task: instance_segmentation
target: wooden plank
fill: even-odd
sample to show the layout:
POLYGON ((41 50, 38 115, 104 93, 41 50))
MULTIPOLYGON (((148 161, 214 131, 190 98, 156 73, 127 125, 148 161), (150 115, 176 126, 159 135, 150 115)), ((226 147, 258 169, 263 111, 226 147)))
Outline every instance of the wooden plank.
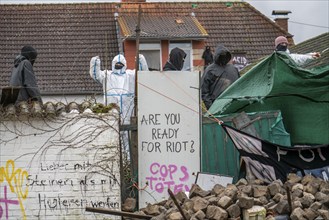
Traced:
POLYGON ((102 208, 98 208, 86 207, 86 211, 96 213, 106 214, 120 216, 124 217, 128 217, 140 219, 150 219, 155 216, 143 215, 142 215, 134 213, 127 212, 115 210, 106 209, 102 208))
POLYGON ((174 203, 178 209, 183 218, 183 220, 187 220, 186 216, 185 216, 183 211, 176 198, 172 191, 171 192, 170 188, 168 188, 168 192, 171 198, 174 202, 174 203))
MULTIPOLYGON (((245 112, 241 112, 241 113, 234 117, 232 120, 233 123, 237 129, 245 132, 249 134, 259 138, 260 136, 256 130, 256 129, 253 124, 253 122, 254 122, 261 119, 261 117, 258 117, 252 120, 251 120, 245 112)), ((248 164, 245 164, 245 163, 241 158, 240 163, 240 169, 241 171, 242 167, 245 167, 246 174, 246 178, 248 181, 251 180, 255 179, 255 177, 250 168, 248 164)))
POLYGON ((259 135, 256 130, 253 124, 253 122, 260 119, 261 118, 257 118, 252 121, 250 119, 246 113, 244 112, 242 112, 236 116, 232 119, 233 123, 237 129, 245 132, 256 137, 259 137, 259 135))

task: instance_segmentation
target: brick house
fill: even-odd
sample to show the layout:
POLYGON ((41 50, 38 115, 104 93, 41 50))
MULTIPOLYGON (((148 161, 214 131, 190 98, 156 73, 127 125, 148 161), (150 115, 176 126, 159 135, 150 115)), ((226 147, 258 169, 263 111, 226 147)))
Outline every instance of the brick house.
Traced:
POLYGON ((246 62, 252 62, 273 52, 273 40, 280 35, 291 36, 288 32, 272 21, 246 2, 235 1, 231 2, 220 1, 166 2, 125 2, 93 3, 61 4, 24 4, 0 5, 0 27, 1 31, 0 42, 0 89, 8 85, 10 75, 14 59, 19 52, 23 45, 30 44, 38 50, 38 57, 34 67, 44 101, 51 101, 68 103, 72 101, 81 102, 96 97, 97 101, 102 101, 102 86, 94 82, 89 75, 89 64, 91 57, 99 55, 102 61, 103 69, 111 69, 111 60, 119 53, 123 53, 127 58, 129 68, 134 68, 134 59, 136 51, 135 43, 136 39, 135 32, 138 7, 141 6, 141 28, 140 51, 145 54, 152 69, 161 69, 168 57, 170 49, 176 46, 183 47, 189 56, 186 69, 202 69, 203 63, 201 55, 205 46, 209 46, 214 50, 218 44, 223 44, 232 51, 235 57, 243 58, 246 62))
MULTIPOLYGON (((169 55, 169 51, 175 47, 178 47, 184 50, 187 54, 183 69, 187 70, 194 69, 198 70, 200 66, 203 66, 203 60, 201 59, 201 55, 205 46, 205 40, 209 35, 193 14, 191 15, 176 17, 172 17, 167 15, 159 17, 158 15, 148 14, 141 17, 141 30, 139 46, 140 51, 146 58, 150 69, 160 71, 167 60, 169 55)), ((121 42, 124 48, 126 58, 128 61, 128 68, 134 69, 134 65, 136 42, 136 34, 135 30, 138 17, 133 15, 126 15, 118 16, 118 21, 121 32, 120 35, 125 39, 121 42)))

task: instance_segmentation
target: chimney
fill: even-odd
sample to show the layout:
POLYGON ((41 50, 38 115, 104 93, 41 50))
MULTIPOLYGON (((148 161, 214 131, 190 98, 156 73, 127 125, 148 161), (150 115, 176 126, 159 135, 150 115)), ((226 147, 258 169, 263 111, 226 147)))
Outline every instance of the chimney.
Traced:
POLYGON ((273 10, 271 14, 275 16, 274 22, 286 31, 288 32, 288 14, 292 12, 291 11, 283 10, 273 10))

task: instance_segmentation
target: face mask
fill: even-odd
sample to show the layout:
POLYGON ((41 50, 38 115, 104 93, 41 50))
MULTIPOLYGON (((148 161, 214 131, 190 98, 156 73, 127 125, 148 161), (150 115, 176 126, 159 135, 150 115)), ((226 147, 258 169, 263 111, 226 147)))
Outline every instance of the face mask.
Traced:
POLYGON ((287 46, 285 45, 280 44, 280 45, 277 46, 276 50, 279 51, 286 51, 287 50, 287 46))
POLYGON ((115 69, 118 69, 116 70, 121 69, 124 67, 124 66, 125 65, 120 62, 119 62, 115 64, 115 69))

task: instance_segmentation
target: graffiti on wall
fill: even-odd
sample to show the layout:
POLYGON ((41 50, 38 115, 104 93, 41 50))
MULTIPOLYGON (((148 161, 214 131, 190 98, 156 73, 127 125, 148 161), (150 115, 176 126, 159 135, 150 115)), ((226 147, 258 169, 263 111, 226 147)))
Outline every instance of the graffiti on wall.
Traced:
POLYGON ((145 99, 138 100, 138 125, 139 161, 144 161, 139 166, 139 188, 144 190, 139 190, 139 206, 143 207, 150 203, 158 202, 168 198, 168 189, 172 190, 174 194, 182 191, 188 193, 195 180, 194 174, 198 172, 200 168, 200 139, 199 90, 197 89, 199 85, 199 74, 196 72, 183 72, 179 71, 167 72, 153 72, 141 72, 138 79, 140 84, 139 91, 140 97, 149 97, 145 99))
POLYGON ((151 190, 154 190, 159 193, 163 193, 165 189, 169 188, 173 190, 174 194, 175 194, 181 191, 185 191, 189 192, 190 190, 188 183, 190 173, 189 175, 188 168, 185 166, 179 166, 179 168, 174 164, 168 164, 170 165, 162 164, 162 165, 156 162, 155 162, 150 165, 149 173, 150 171, 150 176, 145 177, 151 190))
MULTIPOLYGON (((141 151, 160 153, 177 153, 184 152, 193 153, 195 152, 193 139, 189 140, 188 139, 182 140, 181 136, 182 129, 180 129, 181 125, 181 113, 166 113, 162 114, 154 114, 142 115, 140 122, 140 126, 150 126, 150 139, 141 141, 141 151)), ((147 183, 151 190, 154 190, 159 193, 163 193, 166 189, 170 188, 175 193, 182 191, 189 191, 189 177, 190 175, 187 167, 183 165, 179 165, 172 163, 162 163, 154 162, 150 164, 148 171, 150 172, 145 177, 147 183)))
POLYGON ((181 113, 166 113, 162 114, 155 114, 143 115, 140 122, 140 126, 152 126, 150 133, 150 137, 151 141, 144 141, 146 140, 141 141, 141 150, 149 152, 174 152, 178 153, 184 151, 188 151, 192 154, 195 150, 194 147, 195 141, 192 139, 187 139, 183 140, 179 138, 183 135, 181 135, 183 129, 180 128, 181 124, 181 113), (164 120, 164 123, 160 122, 164 120))
POLYGON ((18 219, 47 219, 51 216, 57 218, 81 215, 85 217, 91 213, 85 213, 85 207, 106 208, 120 210, 121 205, 120 191, 119 144, 119 134, 117 120, 112 117, 89 115, 71 115, 55 118, 44 118, 37 120, 24 121, 20 122, 0 121, 0 149, 1 153, 0 162, 0 220, 13 218, 18 219))
MULTIPOLYGON (((148 138, 143 138, 141 141, 141 152, 150 153, 156 153, 165 155, 168 154, 188 154, 190 155, 197 154, 195 147, 196 140, 192 137, 188 137, 184 134, 183 123, 181 119, 182 117, 180 113, 165 113, 163 114, 159 113, 155 114, 142 115, 140 122, 140 127, 147 126, 149 133, 148 138)), ((145 177, 147 184, 151 190, 154 190, 159 193, 163 193, 165 189, 170 188, 175 193, 182 191, 189 191, 189 177, 193 171, 189 171, 187 166, 164 162, 162 163, 158 163, 159 160, 151 163, 147 170, 148 172, 145 177)))
POLYGON ((0 194, 0 219, 8 219, 8 213, 11 205, 19 205, 22 213, 23 219, 26 219, 25 208, 23 204, 23 200, 27 199, 28 193, 28 187, 26 186, 26 182, 28 175, 27 171, 20 168, 15 167, 15 162, 12 160, 8 160, 5 166, 0 167, 0 186, 4 185, 0 190, 4 190, 0 194), (8 199, 8 192, 7 185, 11 192, 16 195, 17 199, 8 199), (6 182, 6 185, 2 184, 6 182))
POLYGON ((38 202, 40 210, 48 211, 49 210, 68 211, 69 208, 81 208, 86 207, 118 209, 120 207, 119 202, 113 200, 109 197, 105 197, 101 199, 89 198, 78 199, 76 198, 72 198, 72 195, 66 196, 65 192, 73 190, 78 191, 82 189, 85 191, 93 191, 99 188, 103 190, 103 186, 111 190, 116 187, 119 187, 119 180, 114 176, 90 176, 88 169, 93 167, 93 164, 88 161, 81 163, 59 163, 61 162, 47 164, 46 162, 40 164, 40 171, 47 174, 45 175, 42 174, 28 175, 26 186, 37 189, 38 193, 38 202), (74 173, 78 172, 82 174, 80 178, 77 178, 72 175, 49 175, 51 172, 61 170, 62 173, 74 173), (48 191, 42 190, 46 187, 51 187, 52 191, 59 192, 50 196, 48 191))

